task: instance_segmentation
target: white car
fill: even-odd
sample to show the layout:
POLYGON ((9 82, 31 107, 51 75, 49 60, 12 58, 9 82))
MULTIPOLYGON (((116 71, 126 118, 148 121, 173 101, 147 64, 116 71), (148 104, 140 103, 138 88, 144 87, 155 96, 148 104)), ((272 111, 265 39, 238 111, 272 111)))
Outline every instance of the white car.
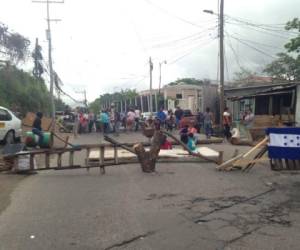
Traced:
POLYGON ((12 143, 14 142, 21 137, 22 130, 21 125, 21 120, 14 115, 11 111, 5 108, 0 106, 0 141, 4 141, 4 143, 12 143))

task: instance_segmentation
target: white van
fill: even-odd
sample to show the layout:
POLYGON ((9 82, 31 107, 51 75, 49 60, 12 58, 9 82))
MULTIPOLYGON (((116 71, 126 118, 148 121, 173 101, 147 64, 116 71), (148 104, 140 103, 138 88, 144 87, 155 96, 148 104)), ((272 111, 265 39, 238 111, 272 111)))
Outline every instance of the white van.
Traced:
POLYGON ((15 142, 15 141, 20 139, 22 131, 21 124, 21 120, 14 115, 11 111, 5 108, 0 106, 0 141, 4 141, 4 143, 8 143, 9 144, 15 142))

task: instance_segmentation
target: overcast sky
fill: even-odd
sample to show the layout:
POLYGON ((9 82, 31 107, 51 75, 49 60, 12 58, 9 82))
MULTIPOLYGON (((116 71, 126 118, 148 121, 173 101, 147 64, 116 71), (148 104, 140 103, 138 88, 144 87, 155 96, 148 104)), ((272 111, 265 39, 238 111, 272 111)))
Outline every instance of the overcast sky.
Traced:
MULTIPOLYGON (((53 54, 54 68, 64 83, 63 89, 79 100, 83 96, 74 92, 87 89, 88 100, 91 101, 103 93, 118 91, 127 88, 142 90, 149 87, 149 68, 148 64, 149 56, 153 58, 154 65, 153 80, 153 86, 158 88, 158 66, 159 62, 166 60, 167 64, 162 66, 162 83, 164 84, 182 77, 188 77, 217 79, 218 34, 217 29, 217 17, 203 12, 204 8, 218 12, 218 0, 112 0, 108 1, 98 0, 65 0, 65 4, 51 4, 51 18, 63 20, 59 22, 52 22, 53 54)), ((225 80, 231 80, 234 72, 239 70, 240 66, 259 71, 271 60, 287 40, 288 34, 279 32, 258 32, 256 27, 250 27, 242 23, 233 24, 233 20, 228 19, 225 27, 226 33, 235 38, 225 38, 227 66, 225 72, 225 80), (254 49, 242 44, 236 38, 241 39, 251 45, 254 49)), ((0 0, 1 4, 0 14, 1 22, 5 23, 10 29, 18 32, 27 37, 34 43, 36 37, 38 37, 47 61, 47 44, 45 35, 46 21, 46 5, 33 3, 29 0, 0 0)), ((299 15, 300 0, 225 0, 225 14, 232 17, 246 19, 251 22, 267 24, 281 24, 299 15)))

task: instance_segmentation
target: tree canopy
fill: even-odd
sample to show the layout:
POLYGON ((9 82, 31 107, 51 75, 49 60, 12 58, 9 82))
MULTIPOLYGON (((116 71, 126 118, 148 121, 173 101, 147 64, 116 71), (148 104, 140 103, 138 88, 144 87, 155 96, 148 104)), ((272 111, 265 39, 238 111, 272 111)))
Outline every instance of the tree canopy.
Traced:
MULTIPOLYGON (((43 79, 34 77, 30 74, 19 69, 15 66, 8 64, 7 65, 0 67, 0 106, 8 107, 14 111, 17 111, 24 115, 28 112, 34 112, 41 111, 46 114, 49 114, 51 106, 50 103, 50 94, 47 88, 43 79)), ((56 100, 57 109, 65 107, 65 105, 61 100, 56 100)))
POLYGON ((290 39, 290 40, 285 46, 285 47, 288 51, 289 52, 295 52, 300 53, 300 19, 296 18, 294 18, 294 19, 288 22, 287 23, 285 27, 286 30, 295 30, 299 32, 298 36, 294 38, 290 39))
POLYGON ((288 30, 294 31, 297 33, 297 37, 291 38, 289 42, 285 44, 286 52, 281 53, 277 54, 278 58, 269 64, 265 67, 264 72, 268 73, 274 80, 287 81, 300 81, 300 21, 298 18, 294 18, 294 19, 286 23, 285 29, 288 30))
POLYGON ((15 63, 16 64, 20 61, 25 61, 28 54, 28 49, 30 44, 29 40, 18 33, 12 32, 9 31, 7 26, 1 23, 0 24, 0 48, 1 54, 7 56, 10 61, 15 63))
POLYGON ((126 89, 124 90, 119 91, 121 92, 110 93, 112 94, 108 93, 102 95, 98 98, 97 98, 91 103, 90 103, 89 107, 94 113, 98 113, 100 112, 100 108, 103 104, 107 103, 111 103, 115 102, 124 101, 135 98, 138 94, 135 89, 126 89))
POLYGON ((172 86, 181 84, 182 83, 189 85, 195 85, 199 86, 205 84, 210 84, 210 80, 209 79, 205 79, 201 80, 193 78, 180 78, 175 81, 168 84, 168 85, 172 86))

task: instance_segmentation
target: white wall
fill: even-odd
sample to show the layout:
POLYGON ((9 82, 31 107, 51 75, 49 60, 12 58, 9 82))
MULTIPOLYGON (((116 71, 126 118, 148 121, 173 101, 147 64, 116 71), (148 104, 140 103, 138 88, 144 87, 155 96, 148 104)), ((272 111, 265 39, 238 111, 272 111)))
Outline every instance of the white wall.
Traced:
POLYGON ((295 116, 296 126, 300 126, 300 85, 297 86, 296 99, 296 107, 295 116))

